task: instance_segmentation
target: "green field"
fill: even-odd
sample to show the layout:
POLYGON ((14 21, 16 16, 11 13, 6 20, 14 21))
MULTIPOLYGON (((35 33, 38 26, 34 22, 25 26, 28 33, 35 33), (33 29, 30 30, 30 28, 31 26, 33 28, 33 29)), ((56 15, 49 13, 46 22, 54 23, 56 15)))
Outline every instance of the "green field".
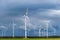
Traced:
POLYGON ((0 38, 0 40, 60 40, 60 38, 0 38))

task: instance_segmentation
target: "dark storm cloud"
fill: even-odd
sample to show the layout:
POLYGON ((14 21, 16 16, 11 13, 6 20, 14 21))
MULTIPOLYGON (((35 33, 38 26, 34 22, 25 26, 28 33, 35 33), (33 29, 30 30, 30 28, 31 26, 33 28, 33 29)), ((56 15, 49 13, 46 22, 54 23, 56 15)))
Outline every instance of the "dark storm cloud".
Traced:
MULTIPOLYGON (((60 12, 59 11, 60 11, 59 7, 60 8, 60 3, 59 3, 60 2, 59 0, 2 0, 0 1, 0 23, 2 23, 2 24, 10 24, 10 26, 13 26, 10 24, 10 21, 12 23, 13 18, 17 19, 15 20, 17 24, 17 22, 20 22, 20 20, 24 21, 23 18, 20 17, 24 15, 26 11, 26 8, 28 8, 29 11, 29 14, 28 15, 33 22, 33 23, 35 23, 36 26, 34 27, 34 29, 37 29, 37 26, 39 24, 39 21, 41 19, 41 20, 46 20, 47 18, 48 20, 52 20, 54 25, 56 24, 59 24, 60 21, 59 20, 60 20, 59 18, 60 18, 60 14, 59 14, 60 12), (54 14, 54 13, 56 13, 54 14), (57 9, 57 10, 56 10, 57 9), (58 13, 58 14, 57 13, 58 13), (35 20, 35 21, 34 21, 35 20), (38 21, 38 22, 37 21, 38 21), (37 23, 36 23, 37 22, 37 23), (38 23, 38 24, 37 23, 38 23)), ((30 25, 30 26, 34 26, 34 25, 30 25)), ((21 26, 22 28, 24 28, 21 26)), ((31 29, 32 27, 30 27, 31 29)))

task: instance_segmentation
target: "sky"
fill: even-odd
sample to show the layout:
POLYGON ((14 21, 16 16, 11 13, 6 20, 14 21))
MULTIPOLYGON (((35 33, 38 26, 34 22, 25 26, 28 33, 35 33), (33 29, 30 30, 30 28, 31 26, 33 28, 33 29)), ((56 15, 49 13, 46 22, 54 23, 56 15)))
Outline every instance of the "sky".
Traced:
MULTIPOLYGON (((6 36, 12 36, 13 31, 12 33, 13 28, 12 30, 13 24, 13 19, 15 24, 16 24, 15 27, 15 36, 24 36, 24 31, 25 33, 24 29, 25 31, 24 27, 25 29, 24 24, 24 16, 26 12, 27 8, 28 8, 27 22, 27 30, 29 34, 29 36, 38 36, 38 31, 39 29, 43 30, 44 29, 45 26, 46 28, 46 21, 45 23, 46 20, 51 21, 49 23, 48 30, 49 28, 49 32, 56 32, 54 33, 58 36, 60 36, 60 0, 0 0, 0 36, 2 36, 2 32, 6 33, 3 35, 6 36), (43 29, 41 29, 42 27, 43 29)), ((53 35, 53 33, 52 33, 48 35, 53 35)), ((42 34, 41 33, 41 35, 42 35, 42 34)))

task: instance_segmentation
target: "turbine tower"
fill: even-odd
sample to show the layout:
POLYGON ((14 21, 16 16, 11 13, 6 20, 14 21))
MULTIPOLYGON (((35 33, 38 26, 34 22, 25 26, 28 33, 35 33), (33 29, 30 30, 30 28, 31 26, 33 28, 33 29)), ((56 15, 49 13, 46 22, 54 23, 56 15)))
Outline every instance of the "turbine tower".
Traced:
POLYGON ((17 24, 14 23, 14 19, 13 22, 13 35, 12 35, 14 39, 14 35, 15 31, 14 32, 15 29, 15 25, 17 24))
POLYGON ((39 38, 41 33, 40 30, 42 29, 39 29, 39 38))
POLYGON ((40 38, 41 34, 41 25, 39 28, 39 35, 38 35, 40 38))
POLYGON ((48 27, 50 22, 49 20, 46 20, 46 28, 47 32, 46 33, 47 35, 46 35, 48 39, 48 27))
POLYGON ((3 25, 1 26, 0 26, 2 30, 2 37, 5 36, 5 31, 7 28, 3 25))
POLYGON ((46 36, 48 39, 48 28, 50 21, 48 20, 46 20, 42 22, 45 22, 46 26, 47 27, 40 28, 43 26, 40 26, 39 33, 39 37, 42 36, 41 34, 47 35, 46 36), (46 30, 46 32, 41 32, 41 28, 42 29, 46 30))
POLYGON ((27 38, 27 19, 28 9, 27 7, 26 14, 24 15, 25 19, 25 38, 27 38))

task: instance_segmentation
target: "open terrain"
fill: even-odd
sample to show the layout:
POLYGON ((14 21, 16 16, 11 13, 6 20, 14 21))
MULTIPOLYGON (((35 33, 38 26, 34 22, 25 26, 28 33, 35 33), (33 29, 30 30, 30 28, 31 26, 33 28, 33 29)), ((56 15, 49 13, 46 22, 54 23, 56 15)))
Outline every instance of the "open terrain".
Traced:
POLYGON ((60 38, 0 38, 0 40, 60 40, 60 38))

